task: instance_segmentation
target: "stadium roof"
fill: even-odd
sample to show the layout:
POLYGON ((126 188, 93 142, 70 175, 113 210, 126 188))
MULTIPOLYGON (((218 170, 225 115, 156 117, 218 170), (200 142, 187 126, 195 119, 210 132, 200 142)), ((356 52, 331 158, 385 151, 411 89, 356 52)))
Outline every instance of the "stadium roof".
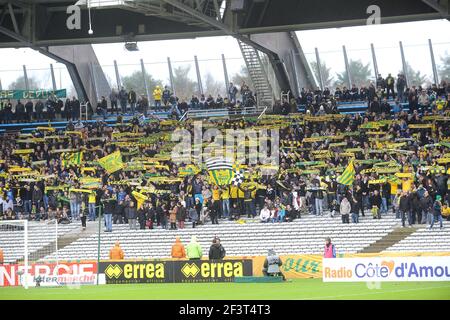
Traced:
POLYGON ((88 34, 89 26, 89 16, 85 0, 72 1, 54 0, 0 0, 0 47, 41 46, 80 44, 189 38, 206 36, 239 35, 255 33, 364 25, 371 13, 367 13, 367 8, 372 5, 378 5, 381 10, 381 23, 449 18, 448 0, 348 0, 344 1, 326 0, 319 1, 315 0, 195 0, 90 0, 93 35, 88 34), (69 15, 66 8, 77 3, 81 9, 81 28, 77 30, 70 30, 65 26, 69 15))

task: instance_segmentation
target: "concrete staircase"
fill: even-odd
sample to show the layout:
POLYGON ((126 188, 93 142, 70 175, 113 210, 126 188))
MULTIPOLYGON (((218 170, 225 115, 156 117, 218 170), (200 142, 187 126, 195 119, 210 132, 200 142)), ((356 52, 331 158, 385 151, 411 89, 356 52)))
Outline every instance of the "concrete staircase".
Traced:
POLYGON ((379 253, 390 247, 409 236, 418 229, 414 227, 410 228, 404 228, 400 227, 395 229, 391 232, 385 236, 359 251, 358 253, 379 253))

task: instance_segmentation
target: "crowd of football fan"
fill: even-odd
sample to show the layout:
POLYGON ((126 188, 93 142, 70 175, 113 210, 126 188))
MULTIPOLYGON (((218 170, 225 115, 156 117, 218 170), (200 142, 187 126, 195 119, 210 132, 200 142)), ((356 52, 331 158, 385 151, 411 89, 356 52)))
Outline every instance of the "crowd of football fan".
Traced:
MULTIPOLYGON (((435 218, 450 217, 448 183, 448 163, 444 164, 445 170, 436 172, 423 170, 423 166, 435 166, 450 150, 439 142, 450 138, 449 119, 444 117, 450 110, 450 86, 444 82, 426 89, 412 87, 407 89, 401 74, 396 82, 390 75, 387 79, 378 78, 377 83, 361 88, 337 88, 333 95, 329 90, 303 90, 299 98, 278 103, 275 112, 286 113, 298 112, 297 105, 306 105, 306 116, 320 116, 337 113, 337 102, 362 100, 368 102, 368 110, 365 114, 344 115, 319 122, 297 117, 287 117, 289 124, 281 128, 280 135, 285 141, 297 143, 298 149, 281 144, 280 149, 280 171, 274 176, 259 176, 254 183, 241 186, 218 187, 210 183, 205 172, 183 178, 183 182, 154 184, 140 171, 120 171, 108 176, 100 167, 92 171, 82 172, 84 166, 68 166, 63 163, 60 150, 84 150, 83 162, 94 162, 118 149, 113 133, 134 132, 149 137, 162 132, 172 132, 179 124, 192 131, 192 124, 185 123, 163 126, 159 119, 143 122, 131 121, 132 125, 119 123, 114 129, 101 120, 94 123, 69 122, 65 131, 76 131, 80 134, 66 134, 62 129, 52 133, 38 129, 22 143, 17 133, 0 136, 0 218, 6 220, 17 219, 42 220, 55 218, 61 223, 68 223, 96 219, 101 209, 106 219, 106 231, 112 231, 112 223, 129 223, 132 229, 161 227, 168 229, 184 228, 185 221, 192 222, 192 226, 208 222, 219 223, 219 219, 238 219, 242 216, 257 217, 263 222, 287 222, 301 218, 302 214, 324 215, 326 208, 333 217, 340 214, 343 223, 358 223, 360 214, 364 216, 369 209, 374 218, 380 218, 391 209, 404 224, 434 223, 435 218), (360 129, 364 124, 392 119, 381 127, 391 143, 407 141, 400 153, 368 152, 374 142, 366 131, 360 129), (380 178, 376 172, 360 173, 372 167, 363 160, 394 161, 402 167, 403 172, 411 172, 413 176, 395 181, 389 180, 376 184, 369 183, 380 178), (347 166, 349 159, 338 154, 348 148, 362 148, 362 152, 356 152, 355 165, 356 175, 352 186, 339 185, 336 180, 339 175, 334 168, 347 166), (296 168, 296 163, 317 160, 309 150, 333 150, 334 154, 325 160, 326 165, 319 168, 319 173, 306 175, 290 170, 296 168), (156 187, 154 191, 139 209, 132 194, 135 184, 126 181, 137 181, 139 185, 156 187), (339 135, 357 130, 362 134, 345 136, 345 145, 334 148, 330 147, 331 140, 303 142, 305 138, 339 135), (79 188, 81 176, 101 178, 101 187, 89 193, 70 191, 79 188), (34 179, 12 174, 10 168, 33 168, 46 178, 34 179), (430 115, 441 116, 430 128, 410 129, 410 125, 429 123, 423 118, 430 115), (13 152, 19 149, 33 149, 32 153, 24 155, 13 152), (395 107, 388 104, 391 97, 396 98, 395 107), (409 111, 402 110, 406 101, 409 111), (294 157, 293 150, 299 151, 294 157)), ((242 102, 237 99, 238 89, 231 83, 226 98, 192 98, 189 105, 184 101, 179 102, 168 89, 154 88, 155 109, 168 105, 177 116, 186 108, 210 108, 212 104, 228 106, 254 103, 253 93, 247 87, 241 88, 242 102)), ((37 102, 35 107, 30 100, 23 106, 18 101, 14 112, 10 101, 3 101, 2 106, 2 122, 25 121, 42 118, 42 102, 37 102)), ((123 90, 111 93, 112 112, 118 112, 117 100, 124 114, 129 109, 145 113, 148 102, 145 97, 136 98, 136 93, 123 90)), ((55 113, 65 112, 67 119, 77 119, 80 115, 72 113, 80 104, 74 97, 63 105, 60 100, 46 102, 48 116, 49 106, 56 103, 55 113)), ((258 124, 257 120, 214 120, 218 128, 250 128, 258 124)), ((165 141, 161 139, 138 149, 138 156, 153 157, 164 147, 165 141)), ((177 176, 179 167, 167 159, 168 171, 152 171, 150 175, 177 176)), ((126 163, 134 156, 124 153, 123 159, 126 163)), ((101 105, 107 113, 106 100, 101 105)), ((258 168, 249 168, 250 173, 258 168)))
MULTIPOLYGON (((206 96, 202 94, 198 96, 193 94, 189 101, 187 97, 179 100, 167 85, 163 88, 156 86, 152 93, 153 103, 150 107, 149 98, 144 94, 138 94, 131 87, 128 92, 123 86, 118 92, 113 88, 108 98, 103 95, 96 105, 96 113, 105 117, 109 114, 131 114, 142 113, 146 115, 151 112, 169 112, 171 118, 179 118, 188 110, 226 108, 231 111, 237 111, 255 106, 256 97, 245 82, 240 85, 240 90, 231 82, 226 97, 219 95, 215 98, 210 94, 206 96), (237 99, 238 93, 241 99, 237 99)), ((9 124, 15 122, 19 123, 34 120, 48 120, 63 119, 75 121, 79 119, 82 112, 86 112, 89 118, 93 117, 94 111, 91 102, 82 103, 76 97, 68 98, 64 101, 51 94, 45 101, 29 99, 25 102, 20 100, 15 104, 9 99, 0 100, 0 123, 9 124)))
MULTIPOLYGON (((390 114, 390 112, 399 113, 407 106, 412 113, 415 109, 421 114, 435 106, 439 112, 445 108, 449 100, 448 84, 444 80, 439 84, 433 84, 424 89, 421 85, 408 87, 405 76, 400 74, 395 78, 390 74, 384 79, 380 74, 375 83, 370 82, 368 86, 337 87, 333 92, 328 88, 302 89, 298 97, 291 97, 289 101, 285 99, 276 102, 274 106, 274 113, 286 114, 297 111, 301 107, 308 113, 315 115, 338 113, 337 105, 341 102, 355 102, 362 101, 367 103, 369 112, 390 114)), ((114 88, 108 97, 102 96, 96 105, 96 113, 105 117, 110 114, 142 113, 146 115, 154 111, 168 111, 171 117, 179 119, 187 110, 225 108, 234 113, 238 112, 243 109, 252 107, 256 104, 257 96, 244 81, 240 86, 239 90, 235 84, 230 83, 227 89, 227 94, 224 98, 219 94, 215 98, 211 95, 193 95, 190 99, 186 97, 179 99, 167 85, 163 88, 156 86, 152 92, 152 105, 146 95, 136 93, 132 88, 128 91, 123 87, 117 92, 114 88)), ((69 98, 64 101, 54 96, 49 96, 45 102, 38 100, 17 101, 15 105, 8 99, 0 101, 0 123, 24 122, 34 120, 46 120, 63 119, 75 121, 79 119, 81 109, 85 107, 88 117, 92 117, 94 111, 89 100, 85 106, 75 97, 69 98)))

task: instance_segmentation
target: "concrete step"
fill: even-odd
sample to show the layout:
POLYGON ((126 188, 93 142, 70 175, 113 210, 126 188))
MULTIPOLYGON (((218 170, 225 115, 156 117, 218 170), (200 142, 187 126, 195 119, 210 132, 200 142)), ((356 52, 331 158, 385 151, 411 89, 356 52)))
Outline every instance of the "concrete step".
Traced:
POLYGON ((416 228, 397 228, 379 240, 371 244, 367 247, 357 253, 379 253, 383 251, 404 239, 413 233, 418 229, 416 228))

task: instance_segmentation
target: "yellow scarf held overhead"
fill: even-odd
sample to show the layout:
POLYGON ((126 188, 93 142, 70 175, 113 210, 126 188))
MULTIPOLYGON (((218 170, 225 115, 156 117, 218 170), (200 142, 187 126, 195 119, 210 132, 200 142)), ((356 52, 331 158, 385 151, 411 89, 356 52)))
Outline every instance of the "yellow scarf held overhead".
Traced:
POLYGON ((132 194, 137 201, 137 209, 141 209, 142 206, 144 202, 148 200, 149 198, 143 194, 136 191, 132 191, 132 194))

